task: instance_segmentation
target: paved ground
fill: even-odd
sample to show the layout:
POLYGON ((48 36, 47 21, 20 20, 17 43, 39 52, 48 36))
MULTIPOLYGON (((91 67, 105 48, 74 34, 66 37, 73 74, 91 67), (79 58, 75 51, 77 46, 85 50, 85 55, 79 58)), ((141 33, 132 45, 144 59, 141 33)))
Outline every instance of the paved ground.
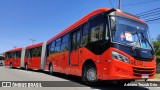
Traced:
MULTIPOLYGON (((0 88, 0 90, 10 90, 8 89, 15 90, 28 89, 39 90, 43 89, 48 90, 55 89, 55 90, 59 89, 64 90, 79 90, 84 89, 82 90, 98 89, 107 90, 105 89, 110 90, 116 90, 118 89, 123 90, 121 89, 125 90, 129 90, 127 89, 132 90, 160 90, 160 87, 138 87, 140 86, 136 87, 122 87, 120 88, 116 85, 118 84, 112 83, 104 82, 99 86, 103 86, 101 87, 89 87, 83 84, 83 82, 82 82, 80 77, 73 76, 69 75, 67 75, 56 73, 53 75, 48 75, 47 72, 31 71, 27 71, 19 69, 11 69, 7 67, 0 66, 0 81, 61 81, 63 85, 65 81, 67 83, 73 83, 74 85, 78 85, 81 87, 51 87, 43 88, 45 87, 41 88, 0 88), (115 87, 110 87, 110 86, 114 86, 115 87)), ((148 82, 154 83, 154 80, 149 80, 148 82)), ((155 82, 159 85, 160 85, 160 81, 159 83, 155 82)), ((142 83, 144 82, 139 81, 142 83)))

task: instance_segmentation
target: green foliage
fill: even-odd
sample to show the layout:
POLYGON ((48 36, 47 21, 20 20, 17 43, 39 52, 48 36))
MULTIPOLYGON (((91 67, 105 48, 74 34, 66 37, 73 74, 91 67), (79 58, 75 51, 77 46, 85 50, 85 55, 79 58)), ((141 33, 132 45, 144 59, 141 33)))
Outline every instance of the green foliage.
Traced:
POLYGON ((154 49, 155 47, 155 52, 157 56, 160 56, 160 42, 160 37, 156 39, 159 39, 159 40, 153 41, 154 49))
POLYGON ((154 42, 153 40, 154 49, 155 47, 155 52, 157 60, 156 62, 157 64, 157 69, 160 69, 160 36, 159 34, 154 42))
POLYGON ((160 41, 160 35, 158 35, 156 39, 158 40, 156 41, 160 41))
POLYGON ((157 60, 156 59, 157 67, 158 68, 160 69, 160 56, 156 56, 157 60))
POLYGON ((160 74, 156 74, 156 79, 160 79, 160 74))

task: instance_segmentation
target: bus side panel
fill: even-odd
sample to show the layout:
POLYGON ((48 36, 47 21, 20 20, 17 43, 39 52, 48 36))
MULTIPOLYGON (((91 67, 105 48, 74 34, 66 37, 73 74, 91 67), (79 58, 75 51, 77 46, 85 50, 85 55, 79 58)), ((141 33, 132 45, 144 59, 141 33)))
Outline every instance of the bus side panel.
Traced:
POLYGON ((96 55, 87 49, 88 48, 83 47, 79 49, 81 50, 79 50, 80 52, 80 56, 79 54, 80 60, 79 70, 78 68, 79 72, 78 70, 78 76, 82 76, 82 72, 83 64, 84 64, 86 60, 92 60, 96 66, 97 72, 97 78, 103 77, 102 76, 102 65, 103 63, 100 59, 100 55, 96 55))
POLYGON ((40 69, 40 67, 41 57, 33 57, 29 59, 28 62, 28 68, 33 69, 40 69))
POLYGON ((19 66, 20 68, 21 58, 16 58, 16 60, 14 60, 14 64, 15 62, 14 67, 18 68, 19 66))
POLYGON ((17 68, 18 67, 22 66, 21 65, 21 58, 18 58, 17 68))
POLYGON ((28 68, 31 69, 32 67, 32 62, 31 58, 27 58, 28 68))
POLYGON ((31 60, 33 60, 32 64, 32 68, 35 69, 40 69, 41 61, 41 57, 33 57, 33 59, 31 60))
POLYGON ((45 70, 48 71, 49 67, 49 63, 51 62, 53 67, 53 71, 56 72, 64 73, 69 74, 70 73, 68 67, 69 69, 69 64, 68 60, 69 56, 69 51, 63 51, 65 52, 55 53, 57 54, 52 54, 47 57, 45 66, 45 70))
POLYGON ((10 65, 10 61, 9 58, 5 58, 4 62, 5 66, 9 66, 10 65))
POLYGON ((68 61, 69 55, 69 51, 64 51, 66 52, 62 52, 61 55, 60 66, 62 74, 63 73, 67 73, 67 68, 69 64, 68 61))
POLYGON ((62 57, 61 55, 62 51, 61 53, 57 53, 55 54, 55 58, 53 58, 53 70, 56 72, 62 72, 61 66, 60 68, 62 57), (55 69, 54 70, 54 68, 55 68, 55 69))
POLYGON ((83 47, 81 48, 79 48, 79 54, 80 52, 79 57, 79 65, 73 66, 75 65, 69 65, 65 68, 67 69, 66 72, 68 74, 79 76, 82 76, 82 67, 86 60, 87 61, 88 60, 92 60, 96 66, 97 70, 97 76, 98 78, 102 77, 102 69, 101 71, 102 67, 102 63, 104 63, 100 61, 100 56, 98 55, 96 55, 88 50, 87 48, 83 47))
POLYGON ((12 66, 15 67, 16 67, 16 63, 15 58, 11 58, 12 66))

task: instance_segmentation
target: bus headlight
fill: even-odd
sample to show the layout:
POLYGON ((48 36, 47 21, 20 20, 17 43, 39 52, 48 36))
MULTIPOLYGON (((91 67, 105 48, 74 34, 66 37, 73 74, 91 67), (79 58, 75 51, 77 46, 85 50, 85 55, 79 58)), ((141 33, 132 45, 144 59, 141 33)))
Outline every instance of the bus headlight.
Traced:
POLYGON ((130 60, 125 56, 117 52, 113 51, 112 52, 112 58, 114 58, 114 59, 122 61, 126 63, 130 63, 130 60))

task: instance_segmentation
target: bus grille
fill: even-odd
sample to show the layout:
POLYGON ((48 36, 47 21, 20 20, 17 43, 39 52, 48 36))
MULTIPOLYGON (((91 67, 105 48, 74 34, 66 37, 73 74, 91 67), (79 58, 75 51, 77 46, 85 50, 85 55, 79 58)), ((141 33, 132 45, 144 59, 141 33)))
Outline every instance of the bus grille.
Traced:
POLYGON ((148 74, 149 76, 153 76, 155 72, 154 73, 155 69, 156 68, 145 68, 133 67, 133 72, 134 76, 142 76, 142 74, 148 74))

